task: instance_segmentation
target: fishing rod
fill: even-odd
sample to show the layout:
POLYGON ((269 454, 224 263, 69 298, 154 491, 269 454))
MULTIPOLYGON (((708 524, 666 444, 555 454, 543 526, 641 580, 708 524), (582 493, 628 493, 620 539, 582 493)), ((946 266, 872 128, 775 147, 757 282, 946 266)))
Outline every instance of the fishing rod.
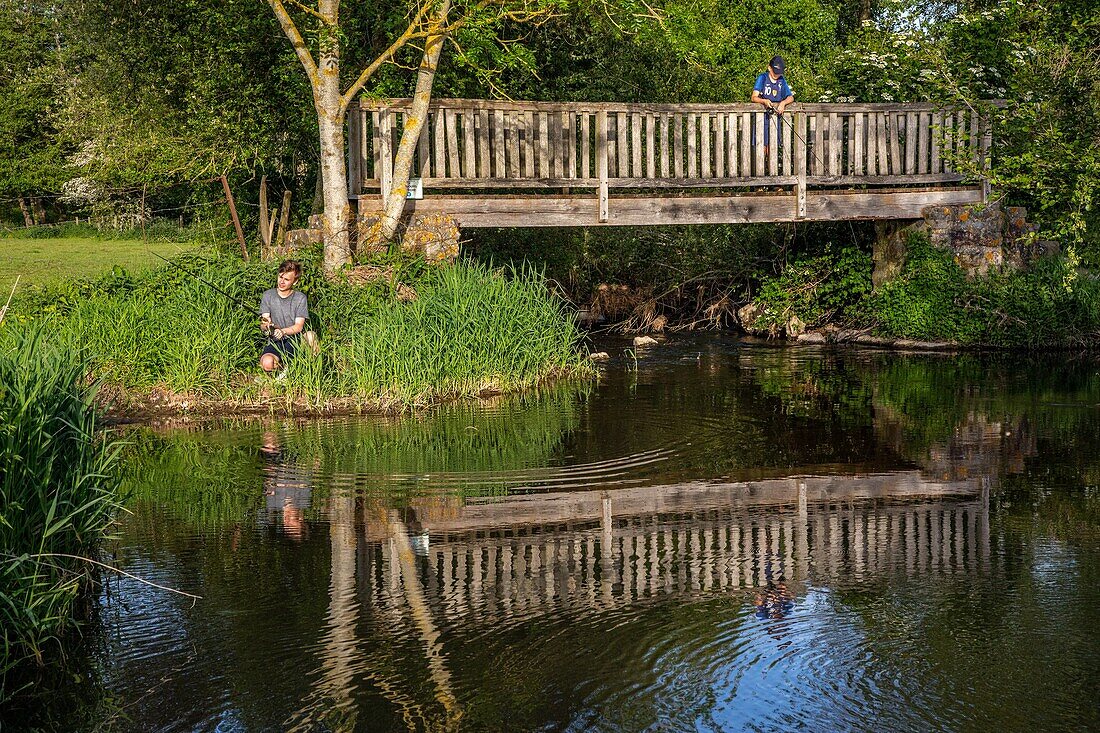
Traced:
MULTIPOLYGON (((816 145, 811 145, 804 136, 801 135, 797 127, 792 123, 789 128, 791 132, 795 135, 805 148, 811 152, 820 167, 824 170, 826 166, 823 160, 818 153, 816 145)), ((774 108, 768 108, 768 113, 773 114, 777 117, 777 127, 781 135, 783 124, 782 117, 791 113, 786 111, 780 112, 775 111, 774 108)))
POLYGON ((204 284, 216 292, 247 311, 254 316, 260 315, 259 310, 246 304, 245 302, 231 295, 207 280, 191 272, 178 263, 168 259, 150 250, 150 253, 165 262, 175 267, 196 280, 204 284))

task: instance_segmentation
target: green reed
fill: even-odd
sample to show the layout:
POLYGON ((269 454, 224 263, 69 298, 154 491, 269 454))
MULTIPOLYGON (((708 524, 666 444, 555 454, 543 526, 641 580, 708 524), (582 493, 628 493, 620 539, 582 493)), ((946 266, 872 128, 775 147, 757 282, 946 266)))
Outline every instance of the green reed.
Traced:
POLYGON ((115 470, 118 444, 105 439, 98 429, 99 414, 95 402, 95 386, 87 380, 87 365, 81 353, 47 338, 40 327, 24 328, 5 325, 0 332, 0 644, 0 701, 12 692, 12 671, 41 665, 60 649, 62 638, 78 624, 79 603, 94 586, 95 567, 81 558, 93 558, 119 507, 115 470))
MULTIPOLYGON (((37 293, 18 304, 17 318, 46 321, 58 337, 93 354, 96 375, 124 401, 140 407, 159 391, 179 401, 189 397, 233 402, 320 406, 340 402, 376 408, 417 406, 452 398, 520 389, 557 375, 585 373, 590 369, 577 348, 583 335, 559 298, 551 293, 543 276, 532 269, 497 270, 471 262, 437 269, 425 266, 396 268, 419 296, 410 303, 397 300, 393 283, 381 282, 363 286, 323 279, 308 259, 300 287, 310 298, 311 327, 321 334, 321 354, 313 355, 304 350, 289 364, 284 382, 263 378, 256 363, 263 344, 255 319, 246 310, 179 269, 167 266, 137 278, 118 271, 100 280, 37 293)), ((176 258, 183 267, 245 303, 258 305, 260 294, 275 281, 273 264, 246 264, 226 256, 191 253, 176 258)))

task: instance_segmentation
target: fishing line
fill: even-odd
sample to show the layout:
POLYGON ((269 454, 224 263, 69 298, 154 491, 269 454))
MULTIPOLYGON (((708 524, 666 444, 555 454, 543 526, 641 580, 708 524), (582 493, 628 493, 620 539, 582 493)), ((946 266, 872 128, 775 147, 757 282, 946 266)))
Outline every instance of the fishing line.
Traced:
POLYGON ((247 311, 252 315, 256 316, 260 315, 259 310, 246 304, 245 302, 231 295, 207 280, 191 272, 179 264, 162 256, 152 250, 148 250, 150 254, 175 267, 196 280, 206 285, 216 292, 247 311))

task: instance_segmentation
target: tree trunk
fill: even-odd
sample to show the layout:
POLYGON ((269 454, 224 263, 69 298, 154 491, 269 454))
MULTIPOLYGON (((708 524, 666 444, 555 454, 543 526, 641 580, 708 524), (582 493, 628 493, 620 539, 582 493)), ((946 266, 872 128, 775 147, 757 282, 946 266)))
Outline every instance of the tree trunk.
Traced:
POLYGON ((319 214, 323 212, 324 208, 324 191, 323 178, 320 167, 319 163, 315 183, 314 195, 312 201, 310 214, 319 214))
POLYGON ((426 40, 424 53, 418 72, 416 87, 411 108, 405 119, 405 125, 395 159, 390 189, 385 200, 381 233, 384 241, 391 241, 395 235, 404 211, 413 156, 421 133, 426 121, 439 59, 446 37, 439 31, 446 26, 451 0, 444 0, 433 28, 426 40))
POLYGON ((349 231, 352 221, 345 156, 345 114, 340 83, 340 41, 338 21, 339 0, 322 0, 318 8, 326 19, 326 26, 321 31, 319 43, 319 60, 314 88, 314 97, 319 126, 320 150, 320 173, 322 178, 324 205, 323 217, 324 269, 330 274, 351 261, 349 231))
POLYGON ((344 152, 344 142, 343 115, 339 114, 339 102, 337 98, 331 111, 318 108, 320 126, 321 168, 324 189, 323 234, 325 271, 330 274, 350 261, 349 229, 351 224, 351 208, 349 199, 344 152))
POLYGON ((24 218, 25 226, 29 228, 34 225, 32 214, 25 198, 21 196, 17 199, 24 218))
POLYGON ((47 223, 46 221, 47 217, 42 198, 37 196, 31 198, 31 204, 34 215, 35 223, 38 225, 43 225, 47 223))
POLYGON ((872 20, 873 10, 873 0, 860 0, 857 23, 857 31, 864 21, 872 20))

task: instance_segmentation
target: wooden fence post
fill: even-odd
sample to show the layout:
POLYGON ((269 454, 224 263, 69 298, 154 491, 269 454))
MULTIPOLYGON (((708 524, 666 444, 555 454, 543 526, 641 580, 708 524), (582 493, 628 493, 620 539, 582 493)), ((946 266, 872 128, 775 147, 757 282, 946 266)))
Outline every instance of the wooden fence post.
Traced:
POLYGON ((232 220, 241 249, 243 259, 246 261, 250 260, 243 231, 236 209, 234 199, 226 177, 223 173, 220 178, 230 210, 232 220))

